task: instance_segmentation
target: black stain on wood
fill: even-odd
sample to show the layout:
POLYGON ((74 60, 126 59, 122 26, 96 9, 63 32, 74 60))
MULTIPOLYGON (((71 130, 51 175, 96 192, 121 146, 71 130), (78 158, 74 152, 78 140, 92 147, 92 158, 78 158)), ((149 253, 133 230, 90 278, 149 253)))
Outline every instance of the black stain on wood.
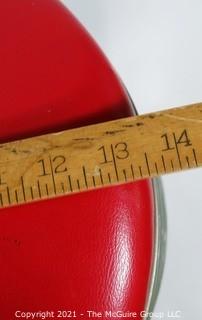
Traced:
POLYGON ((94 138, 86 137, 84 138, 76 138, 72 140, 74 141, 94 141, 95 139, 94 138))
POLYGON ((126 124, 121 126, 124 128, 131 128, 135 126, 132 124, 126 124))
POLYGON ((124 132, 127 130, 123 129, 120 129, 122 130, 110 130, 105 132, 106 135, 114 135, 118 133, 124 132))

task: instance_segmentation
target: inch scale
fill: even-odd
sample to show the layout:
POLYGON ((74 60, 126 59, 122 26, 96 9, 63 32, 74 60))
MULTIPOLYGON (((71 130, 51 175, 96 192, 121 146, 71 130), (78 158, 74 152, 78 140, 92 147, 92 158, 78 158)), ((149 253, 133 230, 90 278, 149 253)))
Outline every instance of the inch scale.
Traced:
POLYGON ((93 189, 132 182, 138 180, 155 177, 168 173, 180 171, 201 166, 202 162, 202 103, 190 105, 137 116, 130 117, 89 126, 29 138, 6 143, 0 145, 0 207, 6 207, 42 199, 48 199, 58 196, 67 195, 93 189))

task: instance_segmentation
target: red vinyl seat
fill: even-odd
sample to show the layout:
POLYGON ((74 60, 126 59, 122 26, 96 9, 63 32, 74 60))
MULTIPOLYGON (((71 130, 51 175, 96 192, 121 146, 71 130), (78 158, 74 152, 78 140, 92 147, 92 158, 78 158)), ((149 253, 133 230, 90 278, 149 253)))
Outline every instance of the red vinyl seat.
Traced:
MULTIPOLYGON (((144 181, 69 196, 0 210, 0 319, 5 320, 18 319, 14 316, 16 311, 40 311, 76 310, 77 318, 87 319, 86 310, 106 311, 129 310, 137 312, 144 310, 150 283, 150 273, 152 269, 154 238, 154 197, 151 181, 144 181)), ((119 79, 101 51, 90 36, 68 10, 57 0, 7 0, 0 3, 0 95, 1 101, 0 124, 0 136, 1 142, 80 126, 133 115, 133 109, 129 98, 119 79)))

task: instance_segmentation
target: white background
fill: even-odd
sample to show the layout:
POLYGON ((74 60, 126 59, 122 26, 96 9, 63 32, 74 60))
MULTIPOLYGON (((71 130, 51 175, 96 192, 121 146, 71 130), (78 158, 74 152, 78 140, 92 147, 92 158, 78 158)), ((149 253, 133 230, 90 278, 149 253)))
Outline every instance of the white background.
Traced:
MULTIPOLYGON (((123 80, 133 99, 139 113, 143 113, 163 109, 168 107, 188 104, 202 101, 202 0, 85 0, 62 0, 70 8, 95 38, 123 80)), ((168 220, 168 235, 166 263, 160 293, 156 304, 155 311, 167 312, 167 310, 182 310, 182 320, 201 319, 202 309, 202 178, 202 169, 195 170, 163 177, 168 220)))

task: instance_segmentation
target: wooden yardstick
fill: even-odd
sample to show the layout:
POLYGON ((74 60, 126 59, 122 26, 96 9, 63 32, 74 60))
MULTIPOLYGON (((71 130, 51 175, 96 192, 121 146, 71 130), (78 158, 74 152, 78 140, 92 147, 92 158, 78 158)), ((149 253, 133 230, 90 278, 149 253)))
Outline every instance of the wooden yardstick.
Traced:
POLYGON ((130 117, 98 124, 30 138, 7 143, 0 145, 0 206, 4 207, 27 202, 80 192, 97 188, 131 182, 136 180, 159 176, 164 174, 202 166, 202 103, 185 106, 144 115, 130 117))

